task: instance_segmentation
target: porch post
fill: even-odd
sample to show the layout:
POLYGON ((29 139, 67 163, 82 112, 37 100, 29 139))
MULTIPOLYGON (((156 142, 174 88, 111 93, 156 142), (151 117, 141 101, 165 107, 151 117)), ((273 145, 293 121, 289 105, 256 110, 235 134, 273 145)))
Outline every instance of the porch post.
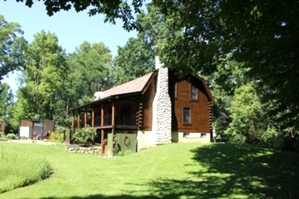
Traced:
POLYGON ((104 125, 104 111, 103 104, 101 104, 101 118, 100 116, 101 120, 101 127, 105 126, 104 125))
MULTIPOLYGON (((114 142, 115 127, 115 105, 113 101, 112 103, 112 118, 111 122, 112 128, 111 135, 112 133, 112 142, 113 142, 114 142)), ((114 147, 113 143, 112 143, 112 147, 111 151, 112 149, 111 154, 113 157, 114 153, 113 155, 114 147)))
POLYGON ((98 116, 99 120, 98 118, 97 124, 99 124, 99 126, 103 126, 101 124, 101 113, 102 107, 100 106, 98 111, 99 117, 98 116))
POLYGON ((73 131, 75 127, 74 124, 74 111, 72 111, 72 129, 73 131))
POLYGON ((112 104, 112 123, 111 121, 113 127, 115 124, 115 105, 113 101, 112 104))
POLYGON ((72 127, 70 131, 69 140, 69 144, 72 144, 71 137, 72 139, 72 134, 75 130, 75 112, 73 109, 72 114, 72 127))
POLYGON ((101 153, 100 151, 101 158, 104 154, 104 150, 105 144, 103 140, 104 140, 104 129, 101 129, 101 153))
POLYGON ((88 127, 87 126, 87 107, 85 107, 84 110, 84 128, 88 127))
POLYGON ((111 122, 112 128, 112 138, 114 141, 114 137, 113 139, 114 136, 115 124, 115 105, 113 101, 112 103, 112 118, 111 122))
POLYGON ((80 109, 78 109, 77 118, 77 127, 80 128, 80 109))
MULTIPOLYGON (((104 143, 103 139, 104 141, 104 129, 102 128, 101 131, 101 156, 103 156, 104 152, 104 147, 105 147, 104 143)), ((101 118, 100 125, 101 127, 105 126, 104 125, 104 113, 103 104, 101 104, 100 115, 101 113, 100 120, 101 118)))
POLYGON ((94 105, 92 108, 92 122, 91 126, 94 127, 95 114, 94 109, 94 105))

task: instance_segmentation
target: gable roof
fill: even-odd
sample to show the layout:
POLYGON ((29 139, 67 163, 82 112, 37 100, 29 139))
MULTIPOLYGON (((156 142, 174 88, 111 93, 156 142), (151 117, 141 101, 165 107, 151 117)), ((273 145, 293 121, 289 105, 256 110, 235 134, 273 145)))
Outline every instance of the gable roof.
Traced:
POLYGON ((178 79, 176 80, 182 81, 180 80, 185 80, 189 82, 192 80, 190 79, 196 79, 196 80, 201 82, 204 89, 203 91, 206 95, 210 103, 215 103, 215 101, 207 83, 205 80, 196 74, 190 74, 183 76, 178 75, 175 70, 171 70, 170 68, 170 73, 178 79))
POLYGON ((194 77, 200 80, 202 83, 205 89, 205 91, 209 100, 211 103, 215 103, 215 101, 210 89, 209 88, 209 87, 206 81, 202 78, 197 75, 194 76, 194 77))

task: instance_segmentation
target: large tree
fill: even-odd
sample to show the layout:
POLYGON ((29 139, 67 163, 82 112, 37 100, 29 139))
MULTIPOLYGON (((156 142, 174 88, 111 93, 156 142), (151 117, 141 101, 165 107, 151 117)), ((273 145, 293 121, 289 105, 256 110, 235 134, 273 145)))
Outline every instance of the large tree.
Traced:
POLYGON ((73 85, 76 89, 77 95, 77 99, 81 99, 84 97, 88 97, 92 99, 95 92, 105 90, 111 87, 112 83, 109 75, 112 69, 112 57, 110 49, 102 42, 92 44, 85 41, 71 54, 68 57, 68 63, 71 68, 70 75, 73 75, 73 85))
POLYGON ((297 17, 299 13, 299 1, 288 1, 287 3, 282 1, 239 1, 235 0, 227 1, 199 1, 167 1, 165 4, 160 1, 160 7, 165 14, 169 17, 176 17, 177 19, 174 23, 175 27, 180 28, 184 27, 184 35, 176 35, 164 42, 162 53, 165 63, 172 67, 179 68, 189 68, 184 72, 197 71, 201 71, 207 74, 211 74, 219 64, 225 63, 229 54, 230 59, 242 63, 244 68, 250 68, 244 75, 259 81, 259 92, 262 92, 264 101, 275 100, 277 106, 273 110, 273 114, 284 112, 281 119, 290 122, 285 126, 294 125, 299 108, 298 102, 299 96, 296 91, 296 86, 299 82, 299 66, 298 49, 299 41, 297 35, 299 28, 297 21, 297 17))
POLYGON ((18 23, 8 22, 4 19, 4 16, 0 15, 0 81, 10 72, 11 72, 15 70, 21 66, 23 66, 23 61, 22 56, 23 58, 24 49, 26 46, 26 42, 23 38, 22 36, 23 32, 21 29, 20 25, 18 23))
POLYGON ((55 104, 60 93, 63 89, 63 81, 67 73, 67 70, 65 62, 65 52, 58 44, 58 39, 56 35, 49 32, 42 31, 34 35, 34 40, 30 43, 27 51, 26 52, 26 67, 22 71, 20 82, 21 82, 21 86, 18 98, 26 100, 26 103, 29 108, 25 115, 35 118, 43 118, 52 119, 55 112, 55 104))
POLYGON ((262 104, 261 104, 253 86, 249 83, 246 85, 244 85, 236 89, 234 96, 231 102, 231 107, 228 109, 231 115, 232 121, 229 125, 225 132, 231 139, 235 141, 242 142, 253 143, 260 140, 260 136, 261 132, 265 132, 267 125, 264 118, 264 113, 262 108, 262 104))
POLYGON ((130 38, 124 47, 118 47, 118 54, 115 59, 115 65, 112 76, 114 84, 117 85, 124 83, 137 78, 150 72, 154 69, 154 57, 153 53, 149 49, 145 48, 144 42, 139 38, 130 38))
POLYGON ((158 53, 159 45, 167 38, 174 34, 182 34, 182 29, 178 30, 174 30, 171 24, 173 19, 166 19, 162 14, 157 7, 152 4, 147 4, 146 10, 141 10, 137 17, 137 22, 142 28, 138 33, 137 38, 130 38, 124 47, 118 47, 118 54, 115 59, 115 63, 114 74, 113 78, 116 84, 123 83, 141 76, 155 69, 155 62, 154 64, 155 57, 158 53))

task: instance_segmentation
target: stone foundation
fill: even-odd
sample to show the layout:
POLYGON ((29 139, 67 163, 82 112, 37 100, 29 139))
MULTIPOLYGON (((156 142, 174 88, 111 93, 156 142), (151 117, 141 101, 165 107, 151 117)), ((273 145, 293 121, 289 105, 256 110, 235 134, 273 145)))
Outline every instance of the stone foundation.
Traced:
POLYGON ((192 132, 172 132, 172 141, 175 142, 195 142, 206 143, 210 143, 210 133, 200 132, 196 133, 192 132))

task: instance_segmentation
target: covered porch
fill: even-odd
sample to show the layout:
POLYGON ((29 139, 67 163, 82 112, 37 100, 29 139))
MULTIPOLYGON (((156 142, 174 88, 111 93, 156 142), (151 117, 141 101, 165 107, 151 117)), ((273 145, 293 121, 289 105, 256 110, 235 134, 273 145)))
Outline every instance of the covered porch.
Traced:
MULTIPOLYGON (((76 107, 69 110, 72 112, 72 121, 71 132, 75 132, 79 128, 91 127, 97 129, 97 139, 93 141, 101 144, 101 154, 105 153, 104 152, 104 144, 107 144, 108 134, 111 134, 112 138, 114 137, 117 132, 124 131, 130 131, 135 132, 142 128, 142 112, 143 108, 139 95, 131 95, 127 96, 115 96, 112 98, 97 100, 82 106, 76 107)), ((72 137, 72 135, 69 136, 72 137)))

